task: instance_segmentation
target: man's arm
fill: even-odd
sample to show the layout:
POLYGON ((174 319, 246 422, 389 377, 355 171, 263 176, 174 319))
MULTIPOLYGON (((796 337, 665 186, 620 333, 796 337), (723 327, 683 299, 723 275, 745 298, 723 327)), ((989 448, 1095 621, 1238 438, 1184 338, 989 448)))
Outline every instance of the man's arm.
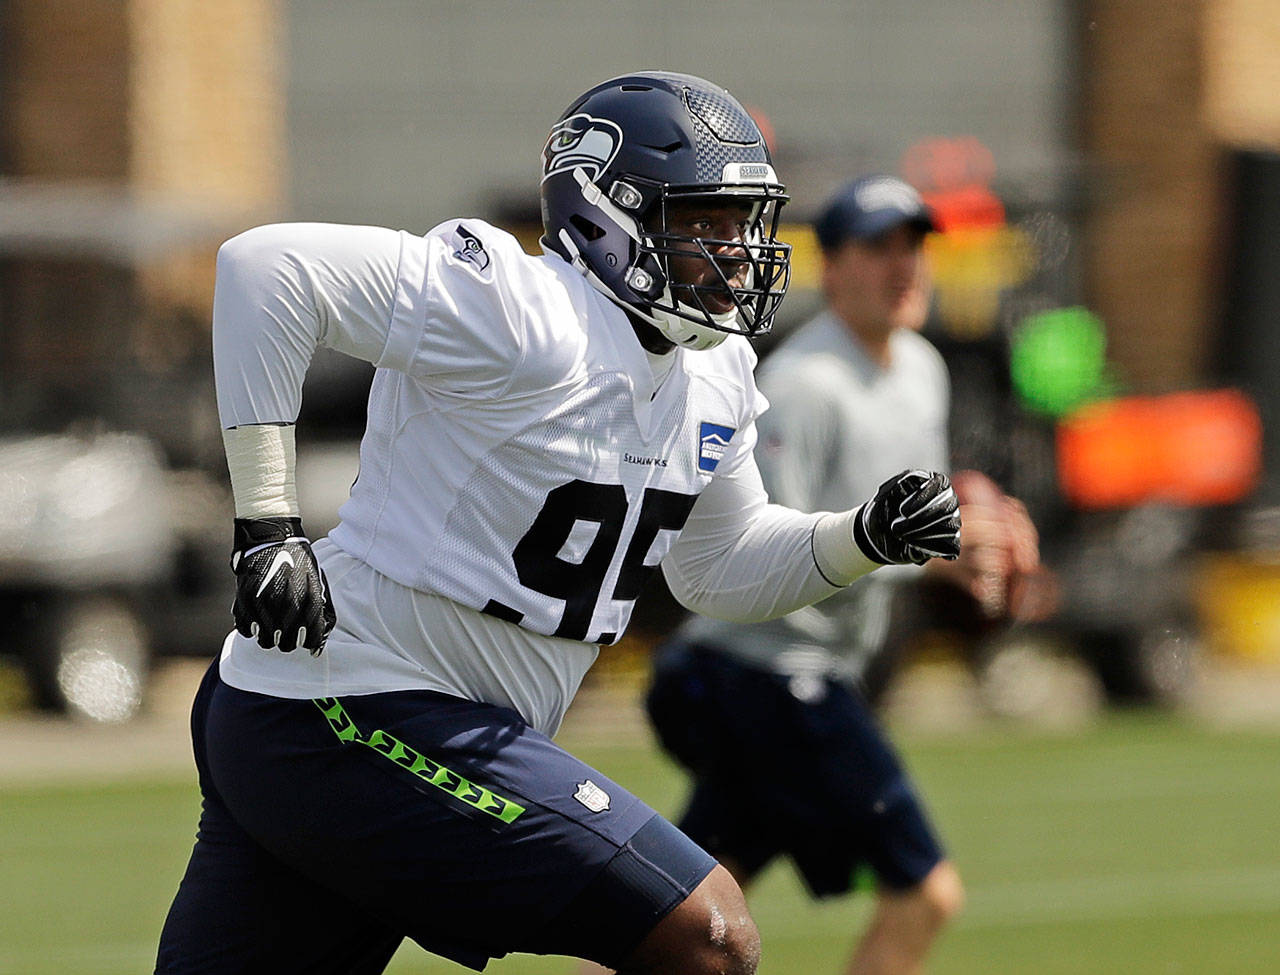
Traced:
POLYGON ((215 381, 235 504, 232 565, 238 584, 233 614, 237 631, 264 647, 291 651, 301 645, 318 654, 336 620, 327 584, 303 528, 294 481, 294 427, 307 367, 320 343, 374 363, 384 354, 392 322, 401 245, 398 233, 377 228, 295 224, 260 227, 230 240, 219 250, 213 319, 215 381))

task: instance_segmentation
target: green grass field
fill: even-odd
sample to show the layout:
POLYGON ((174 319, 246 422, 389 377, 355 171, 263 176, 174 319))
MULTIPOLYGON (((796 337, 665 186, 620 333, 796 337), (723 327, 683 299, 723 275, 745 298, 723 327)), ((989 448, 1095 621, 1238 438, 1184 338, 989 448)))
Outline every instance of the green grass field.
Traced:
MULTIPOLYGON (((901 738, 903 749, 969 886, 968 909, 936 950, 930 972, 960 975, 1079 973, 1217 973, 1273 975, 1280 967, 1280 733, 1219 731, 1178 717, 1139 714, 1110 717, 1086 731, 1050 734, 997 725, 953 735, 918 735, 901 738)), ((0 794, 0 973, 4 975, 150 972, 156 936, 191 843, 197 803, 191 777, 129 785, 6 788, 0 794)), ((775 866, 750 898, 764 938, 764 975, 835 972, 865 912, 865 897, 816 906, 805 898, 788 866, 775 866)), ((666 812, 675 810, 684 787, 680 775, 643 743, 604 744, 570 738, 564 743, 666 812)), ((498 975, 569 975, 575 966, 565 959, 520 956, 491 964, 498 975)), ((465 970, 406 945, 391 966, 394 973, 457 973, 465 970)))

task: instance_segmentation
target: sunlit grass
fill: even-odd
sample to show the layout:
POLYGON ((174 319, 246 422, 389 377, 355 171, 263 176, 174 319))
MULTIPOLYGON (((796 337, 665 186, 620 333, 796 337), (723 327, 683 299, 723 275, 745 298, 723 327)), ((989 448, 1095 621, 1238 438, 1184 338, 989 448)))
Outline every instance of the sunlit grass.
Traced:
MULTIPOLYGON (((961 734, 905 737, 901 746, 969 887, 968 909, 936 951, 930 972, 951 975, 1050 973, 1270 973, 1280 970, 1280 844, 1274 839, 1280 800, 1280 733, 1218 731, 1172 716, 1139 714, 1109 718, 1085 731, 1049 734, 990 724, 961 734)), ((191 845, 198 802, 188 776, 141 785, 8 788, 0 794, 0 972, 6 975, 149 972, 156 938, 191 845)), ((867 909, 864 897, 815 905, 805 897, 789 867, 778 864, 766 874, 750 899, 766 943, 762 975, 837 971, 867 909)), ((611 744, 608 732, 577 727, 564 743, 667 813, 675 812, 685 787, 681 775, 636 736, 611 744)), ((564 959, 519 956, 490 964, 496 975, 570 975, 575 965, 564 959)), ((465 971, 409 945, 397 955, 390 972, 438 975, 465 971)))

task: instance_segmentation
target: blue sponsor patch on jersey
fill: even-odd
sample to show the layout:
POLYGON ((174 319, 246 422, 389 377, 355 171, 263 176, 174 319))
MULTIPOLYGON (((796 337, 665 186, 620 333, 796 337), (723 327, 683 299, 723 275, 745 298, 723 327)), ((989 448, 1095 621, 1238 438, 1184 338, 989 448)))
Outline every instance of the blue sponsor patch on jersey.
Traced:
POLYGON ((735 432, 734 428, 703 421, 700 425, 699 438, 699 454, 698 467, 700 471, 713 472, 726 451, 730 440, 735 432))

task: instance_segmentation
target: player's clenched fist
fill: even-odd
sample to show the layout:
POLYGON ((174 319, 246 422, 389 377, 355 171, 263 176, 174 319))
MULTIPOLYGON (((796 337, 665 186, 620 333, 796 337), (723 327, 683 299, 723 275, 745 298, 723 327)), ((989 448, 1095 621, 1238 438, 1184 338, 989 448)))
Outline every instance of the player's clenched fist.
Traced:
POLYGON ((860 508, 854 522, 854 539, 867 558, 882 564, 922 564, 931 558, 956 559, 960 551, 960 518, 957 498, 945 474, 910 469, 881 483, 875 496, 860 508))
POLYGON ((236 629, 244 636, 254 638, 263 649, 277 648, 288 653, 301 646, 318 656, 336 621, 336 615, 325 576, 319 566, 298 518, 234 519, 234 548, 231 565, 238 581, 233 613, 236 629))

